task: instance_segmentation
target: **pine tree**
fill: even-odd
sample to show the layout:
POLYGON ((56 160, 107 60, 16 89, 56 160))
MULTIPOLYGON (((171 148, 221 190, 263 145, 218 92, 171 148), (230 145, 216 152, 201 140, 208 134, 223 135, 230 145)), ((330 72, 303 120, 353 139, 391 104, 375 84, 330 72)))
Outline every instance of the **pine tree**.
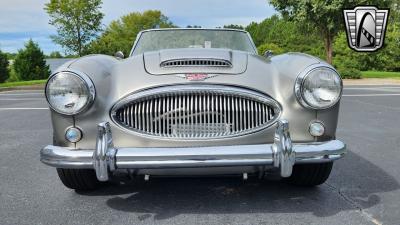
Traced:
POLYGON ((0 51, 0 83, 1 83, 5 82, 8 78, 9 76, 9 72, 8 67, 9 63, 8 59, 7 54, 4 53, 0 51))
POLYGON ((50 70, 48 65, 46 65, 45 56, 39 47, 37 43, 30 40, 25 44, 25 49, 19 50, 14 62, 14 69, 18 76, 22 80, 34 80, 47 79, 50 74, 50 70))

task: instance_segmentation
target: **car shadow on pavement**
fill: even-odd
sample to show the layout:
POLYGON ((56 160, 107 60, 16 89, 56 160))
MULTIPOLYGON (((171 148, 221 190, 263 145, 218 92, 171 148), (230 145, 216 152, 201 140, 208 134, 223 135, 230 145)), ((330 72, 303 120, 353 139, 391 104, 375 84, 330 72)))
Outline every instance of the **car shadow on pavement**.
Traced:
POLYGON ((336 163, 330 179, 324 184, 318 187, 308 188, 291 186, 279 181, 251 178, 245 182, 238 177, 180 178, 154 178, 147 182, 139 180, 117 185, 109 185, 98 191, 78 194, 90 196, 104 196, 110 198, 105 202, 112 209, 129 212, 140 213, 139 219, 144 220, 152 216, 155 220, 171 218, 181 214, 219 214, 242 213, 279 213, 310 212, 319 217, 331 216, 346 210, 358 210, 368 208, 380 203, 379 193, 387 192, 399 189, 399 185, 396 180, 374 164, 353 153, 349 152, 344 159, 336 163))

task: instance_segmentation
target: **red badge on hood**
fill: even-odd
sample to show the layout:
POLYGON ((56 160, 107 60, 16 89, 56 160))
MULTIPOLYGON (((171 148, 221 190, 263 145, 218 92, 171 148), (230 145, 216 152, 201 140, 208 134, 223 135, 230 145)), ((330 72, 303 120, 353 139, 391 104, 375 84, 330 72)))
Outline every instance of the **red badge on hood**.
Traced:
POLYGON ((200 73, 196 73, 192 74, 185 74, 185 78, 190 81, 202 81, 210 77, 209 76, 208 74, 200 73))

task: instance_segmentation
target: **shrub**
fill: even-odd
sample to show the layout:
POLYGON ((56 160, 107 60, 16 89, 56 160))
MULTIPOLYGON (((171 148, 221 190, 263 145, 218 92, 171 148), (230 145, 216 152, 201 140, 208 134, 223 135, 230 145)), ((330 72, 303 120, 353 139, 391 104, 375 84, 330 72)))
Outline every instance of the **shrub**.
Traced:
POLYGON ((340 68, 342 69, 338 69, 339 74, 340 74, 342 79, 361 79, 361 73, 358 69, 352 68, 340 68))
POLYGON ((9 75, 8 64, 9 66, 8 58, 6 54, 0 51, 0 83, 2 83, 6 81, 8 79, 9 75))
POLYGON ((263 44, 257 48, 259 56, 260 55, 262 55, 266 52, 264 51, 270 50, 276 55, 284 53, 284 50, 277 45, 273 43, 265 43, 267 44, 263 44))
POLYGON ((10 64, 9 69, 9 76, 7 80, 5 81, 8 82, 15 82, 20 81, 20 80, 18 76, 15 71, 14 66, 13 64, 10 64))
POLYGON ((50 70, 48 65, 46 65, 45 56, 39 47, 37 43, 30 40, 25 44, 25 49, 19 50, 14 62, 13 66, 15 71, 17 75, 20 80, 36 80, 47 79, 50 74, 50 70))

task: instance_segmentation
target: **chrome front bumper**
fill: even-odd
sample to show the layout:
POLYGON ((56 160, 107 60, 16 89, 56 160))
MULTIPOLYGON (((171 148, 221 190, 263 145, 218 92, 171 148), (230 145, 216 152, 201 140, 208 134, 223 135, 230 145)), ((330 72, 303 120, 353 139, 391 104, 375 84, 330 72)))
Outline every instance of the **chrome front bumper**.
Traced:
POLYGON ((289 177, 292 173, 293 165, 301 163, 317 163, 333 161, 342 157, 346 152, 346 147, 344 143, 338 140, 334 140, 326 142, 297 144, 293 144, 290 138, 288 121, 282 120, 278 121, 273 144, 248 145, 228 146, 202 147, 178 148, 117 148, 113 146, 111 130, 108 122, 98 124, 98 136, 95 150, 75 150, 51 145, 44 147, 41 151, 41 161, 47 165, 59 168, 82 169, 95 169, 98 180, 102 181, 106 181, 110 179, 110 174, 117 169, 152 169, 185 168, 220 167, 245 166, 265 166, 269 165, 279 169, 279 172, 282 177, 289 177))

